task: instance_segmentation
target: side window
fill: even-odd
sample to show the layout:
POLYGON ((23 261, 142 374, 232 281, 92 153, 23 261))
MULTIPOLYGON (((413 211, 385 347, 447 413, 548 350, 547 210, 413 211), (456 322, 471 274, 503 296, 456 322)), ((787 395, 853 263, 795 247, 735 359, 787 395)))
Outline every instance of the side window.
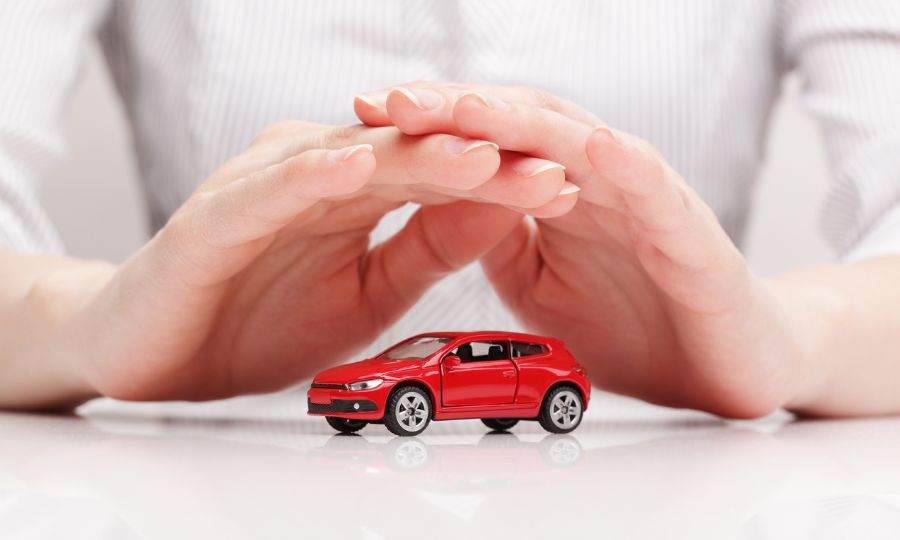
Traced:
POLYGON ((474 341, 460 345, 450 353, 460 357, 462 363, 492 360, 501 360, 509 358, 509 349, 506 341, 474 341))
POLYGON ((512 341, 512 352, 514 358, 536 355, 547 353, 548 351, 547 346, 540 344, 512 341))

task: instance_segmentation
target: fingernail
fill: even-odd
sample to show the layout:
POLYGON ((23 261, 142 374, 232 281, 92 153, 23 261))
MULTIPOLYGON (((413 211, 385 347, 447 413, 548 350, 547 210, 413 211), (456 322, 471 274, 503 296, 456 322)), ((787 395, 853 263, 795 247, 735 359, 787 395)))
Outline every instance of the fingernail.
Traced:
POLYGON ((485 95, 475 92, 469 92, 461 95, 459 99, 471 96, 477 99, 485 106, 492 109, 504 110, 509 108, 509 104, 506 102, 497 98, 485 96, 485 95))
POLYGON ((618 136, 615 131, 607 126, 600 126, 595 129, 595 133, 597 132, 604 133, 607 137, 611 138, 614 142, 619 143, 621 142, 618 136))
POLYGON ((558 163, 538 158, 523 158, 516 163, 513 167, 514 172, 521 176, 528 178, 533 177, 542 173, 553 170, 558 170, 565 171, 565 167, 558 163))
POLYGON ((561 196, 569 195, 577 193, 581 191, 581 188, 575 184, 567 181, 563 187, 560 191, 558 195, 561 196))
POLYGON ((328 154, 328 158, 335 162, 345 161, 349 159, 358 152, 372 152, 374 147, 370 144, 360 144, 339 149, 331 150, 328 154))
POLYGON ((389 91, 390 90, 379 90, 377 91, 363 93, 356 95, 354 99, 360 101, 373 108, 384 108, 389 91))
POLYGON ((393 87, 390 92, 397 92, 403 95, 417 107, 421 110, 434 110, 443 105, 444 101, 443 95, 435 91, 419 88, 393 87))
POLYGON ((481 140, 477 140, 456 138, 452 138, 447 141, 446 146, 451 152, 459 155, 463 155, 483 147, 493 147, 494 151, 499 151, 499 146, 493 142, 481 140))

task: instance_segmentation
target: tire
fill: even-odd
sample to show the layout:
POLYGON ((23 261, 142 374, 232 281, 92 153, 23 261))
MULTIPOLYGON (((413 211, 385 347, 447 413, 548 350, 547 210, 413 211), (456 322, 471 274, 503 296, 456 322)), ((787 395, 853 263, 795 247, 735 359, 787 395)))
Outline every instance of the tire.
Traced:
POLYGON ((583 414, 583 401, 580 393, 576 388, 567 385, 553 388, 548 392, 543 401, 538 419, 542 427, 548 432, 561 434, 570 432, 577 428, 581 421, 583 414))
POLYGON ((348 434, 357 432, 366 426, 367 422, 363 420, 358 420, 327 416, 325 418, 327 423, 333 428, 339 432, 348 434))
POLYGON ((481 421, 485 426, 494 431, 507 431, 516 425, 519 421, 519 419, 513 418, 482 418, 481 421))
POLYGON ((417 386, 407 385, 398 388, 392 393, 387 402, 384 419, 384 425, 394 434, 400 436, 414 436, 423 432, 430 422, 433 410, 431 400, 426 392, 417 386), (410 411, 415 411, 414 417, 409 416, 410 411))

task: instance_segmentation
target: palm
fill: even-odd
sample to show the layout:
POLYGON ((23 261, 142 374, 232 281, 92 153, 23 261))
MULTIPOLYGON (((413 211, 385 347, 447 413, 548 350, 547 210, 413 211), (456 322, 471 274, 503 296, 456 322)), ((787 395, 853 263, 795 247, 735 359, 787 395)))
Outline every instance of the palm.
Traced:
MULTIPOLYGON (((701 408, 739 416, 749 415, 733 406, 741 394, 763 388, 777 392, 782 387, 777 364, 790 346, 789 341, 777 332, 780 313, 763 289, 754 289, 753 297, 711 317, 697 306, 712 306, 718 299, 705 297, 708 292, 671 275, 651 274, 637 255, 628 235, 616 230, 614 213, 582 203, 571 214, 550 220, 539 220, 537 228, 531 231, 535 239, 521 258, 537 262, 534 270, 516 274, 489 267, 489 274, 500 271, 495 283, 518 317, 529 327, 565 340, 577 357, 586 363, 596 385, 665 405, 701 408), (589 214, 608 214, 604 220, 589 219, 589 214), (681 296, 672 296, 676 289, 681 296)), ((502 265, 503 245, 485 263, 502 265)))
POLYGON ((280 234, 255 261, 229 283, 209 337, 198 354, 218 364, 213 366, 197 364, 209 368, 207 373, 198 373, 198 377, 222 378, 219 387, 224 394, 272 390, 302 378, 314 370, 344 357, 376 337, 387 323, 396 318, 402 308, 394 299, 368 295, 366 291, 371 287, 361 270, 368 254, 368 235, 384 213, 397 205, 387 201, 371 198, 365 200, 335 205, 320 219, 280 234), (355 223, 348 218, 351 212, 355 215, 355 223))

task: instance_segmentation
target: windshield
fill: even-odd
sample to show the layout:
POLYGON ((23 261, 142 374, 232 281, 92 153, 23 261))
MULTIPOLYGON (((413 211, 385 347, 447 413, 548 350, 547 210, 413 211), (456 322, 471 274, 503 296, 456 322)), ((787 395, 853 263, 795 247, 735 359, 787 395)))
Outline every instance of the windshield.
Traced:
POLYGON ((381 354, 376 358, 383 359, 414 359, 423 360, 430 356, 443 346, 451 341, 450 337, 424 336, 401 343, 381 354))

